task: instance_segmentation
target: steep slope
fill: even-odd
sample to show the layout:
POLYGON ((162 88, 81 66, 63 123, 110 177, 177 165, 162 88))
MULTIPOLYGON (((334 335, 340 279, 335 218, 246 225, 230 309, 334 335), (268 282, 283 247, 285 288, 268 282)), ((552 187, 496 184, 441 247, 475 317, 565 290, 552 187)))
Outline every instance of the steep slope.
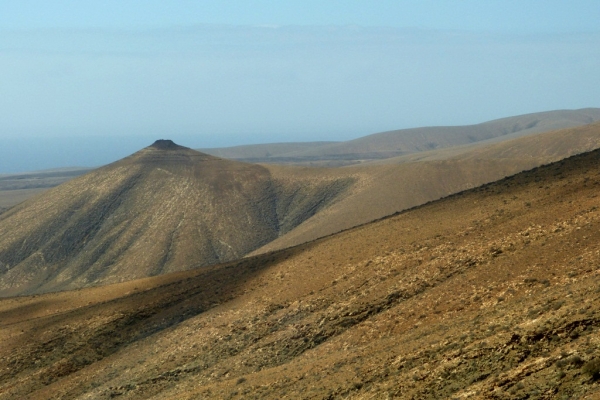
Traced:
POLYGON ((55 290, 124 281, 238 258, 283 234, 330 203, 352 183, 349 179, 333 180, 319 179, 279 181, 264 167, 221 159, 176 145, 170 141, 158 141, 152 145, 124 159, 66 183, 0 215, 0 295, 6 295, 55 290))
POLYGON ((0 399, 31 398, 157 399, 244 398, 382 398, 419 399, 430 398, 503 399, 598 398, 600 394, 600 269, 600 150, 549 165, 395 215, 395 216, 304 245, 236 262, 101 288, 0 300, 0 399))
MULTIPOLYGON (((496 143, 484 143, 420 153, 359 165, 329 170, 330 180, 335 176, 352 177, 357 183, 337 202, 312 218, 308 219, 292 231, 267 244, 253 253, 256 254, 295 245, 362 224, 378 218, 496 180, 532 168, 600 147, 600 122, 588 125, 517 138, 496 143)), ((301 169, 267 166, 274 176, 297 174, 301 169)))
POLYGON ((443 126, 396 130, 369 135, 353 140, 316 146, 308 146, 304 149, 291 148, 286 152, 281 151, 269 157, 264 156, 273 144, 242 146, 220 149, 203 149, 208 153, 251 162, 306 164, 321 164, 331 165, 333 161, 340 165, 371 160, 380 159, 485 141, 501 141, 566 128, 575 127, 600 121, 600 108, 587 108, 578 110, 560 110, 528 114, 500 119, 478 124, 465 126, 443 126))

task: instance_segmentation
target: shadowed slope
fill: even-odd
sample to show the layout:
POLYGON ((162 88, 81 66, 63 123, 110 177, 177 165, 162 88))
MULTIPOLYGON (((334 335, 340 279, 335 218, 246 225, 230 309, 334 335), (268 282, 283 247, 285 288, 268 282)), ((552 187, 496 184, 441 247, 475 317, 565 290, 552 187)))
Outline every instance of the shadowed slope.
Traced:
POLYGON ((264 167, 221 159, 179 146, 169 141, 158 142, 124 159, 66 183, 0 215, 0 295, 63 289, 117 282, 238 258, 283 234, 328 204, 352 182, 348 180, 323 180, 279 182, 264 167))
POLYGON ((595 151, 549 165, 395 215, 389 218, 290 249, 207 268, 106 287, 28 297, 0 300, 0 399, 25 398, 121 398, 127 399, 272 398, 387 398, 410 399, 438 398, 503 399, 597 398, 600 393, 599 373, 600 286, 600 151, 595 151))

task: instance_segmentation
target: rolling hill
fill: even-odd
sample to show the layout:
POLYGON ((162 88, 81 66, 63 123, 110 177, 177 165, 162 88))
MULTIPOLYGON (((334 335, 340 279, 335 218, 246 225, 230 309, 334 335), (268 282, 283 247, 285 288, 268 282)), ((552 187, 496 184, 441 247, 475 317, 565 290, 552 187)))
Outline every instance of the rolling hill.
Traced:
POLYGON ((223 264, 104 287, 0 300, 0 399, 29 398, 160 399, 241 398, 387 398, 410 399, 438 398, 473 399, 591 399, 600 397, 600 269, 600 151, 593 151, 522 173, 430 203, 360 227, 291 248, 223 264))
MULTIPOLYGON (((467 148, 480 146, 565 128, 581 126, 600 120, 600 108, 588 108, 577 110, 560 110, 537 113, 505 118, 474 125, 447 127, 432 127, 398 130, 370 135, 346 142, 315 142, 273 143, 237 146, 232 147, 199 149, 199 151, 218 157, 253 163, 283 164, 331 167, 348 165, 392 158, 408 160, 418 160, 423 153, 427 157, 441 153, 443 158, 447 158, 446 150, 450 148, 462 152, 467 148)), ((47 188, 55 186, 74 176, 87 172, 83 169, 40 171, 35 173, 0 175, 0 213, 34 195, 41 193, 47 188)))
POLYGON ((240 160, 245 160, 249 162, 271 162, 279 160, 284 160, 288 155, 302 152, 337 143, 333 141, 322 141, 318 142, 296 142, 274 143, 247 145, 243 145, 221 148, 214 148, 198 149, 199 151, 219 157, 240 160))
MULTIPOLYGON (((600 148, 600 122, 587 125, 516 138, 495 143, 481 143, 436 150, 371 162, 356 166, 325 169, 330 179, 344 176, 352 178, 356 183, 336 202, 313 217, 309 218, 293 230, 252 253, 257 254, 296 245, 346 229, 416 206, 529 169, 574 155, 600 148)), ((297 168, 265 165, 276 176, 292 176, 310 171, 310 168, 297 168)))
MULTIPOLYGON (((462 152, 471 145, 487 145, 491 143, 537 134, 554 130, 580 126, 600 120, 600 108, 588 108, 577 110, 560 110, 537 113, 505 118, 474 125, 449 127, 432 127, 398 130, 370 135, 346 142, 315 142, 273 143, 237 146, 232 147, 199 149, 199 151, 218 157, 253 163, 290 164, 331 167, 361 163, 395 157, 398 161, 403 154, 405 160, 419 159, 418 155, 425 154, 427 158, 439 153, 446 157, 445 149, 452 148, 462 152), (442 152, 431 152, 436 149, 442 152)), ((55 186, 75 176, 88 172, 84 169, 42 171, 22 174, 0 175, 0 213, 34 195, 41 193, 47 188, 55 186)))
POLYGON ((201 151, 223 157, 251 162, 326 165, 344 165, 371 160, 382 159, 437 149, 459 146, 484 141, 488 142, 501 141, 561 129, 575 127, 600 121, 600 108, 587 108, 578 110, 559 110, 535 113, 499 119, 474 125, 427 127, 397 130, 373 134, 349 141, 329 143, 307 143, 303 148, 295 144, 266 144, 213 149, 202 149, 201 151))
POLYGON ((0 214, 0 296, 65 289, 117 282, 236 259, 282 235, 332 202, 352 184, 351 178, 331 179, 316 176, 292 181, 275 178, 265 167, 221 159, 179 146, 170 141, 162 140, 124 159, 72 180, 0 214))
POLYGON ((123 160, 66 183, 0 215, 0 296, 52 291, 118 282, 202 266, 285 248, 313 240, 531 168, 600 147, 600 122, 579 127, 525 136, 497 142, 483 142, 423 152, 340 168, 321 168, 265 164, 261 165, 225 160, 171 144, 151 146, 123 160))

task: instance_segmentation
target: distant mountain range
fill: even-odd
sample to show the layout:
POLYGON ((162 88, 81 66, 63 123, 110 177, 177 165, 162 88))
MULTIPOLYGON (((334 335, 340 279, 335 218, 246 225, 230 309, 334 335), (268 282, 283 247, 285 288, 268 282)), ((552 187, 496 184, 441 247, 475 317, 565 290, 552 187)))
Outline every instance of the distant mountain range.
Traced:
POLYGON ((353 140, 342 142, 282 143, 240 146, 213 149, 204 148, 199 151, 221 157, 250 162, 326 165, 344 165, 385 158, 485 141, 500 141, 555 130, 579 126, 600 121, 600 108, 587 108, 578 110, 560 110, 529 114, 499 119, 475 125, 459 126, 443 126, 396 130, 369 135, 353 140))

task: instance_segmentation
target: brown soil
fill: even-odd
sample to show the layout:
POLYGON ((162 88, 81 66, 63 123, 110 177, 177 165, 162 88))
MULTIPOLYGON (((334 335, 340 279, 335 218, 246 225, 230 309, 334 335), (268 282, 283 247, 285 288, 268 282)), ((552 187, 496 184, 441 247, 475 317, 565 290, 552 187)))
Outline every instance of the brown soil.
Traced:
POLYGON ((600 151, 595 151, 477 188, 345 232, 289 249, 201 269, 100 288, 0 300, 0 399, 43 398, 201 399, 206 398, 359 398, 590 399, 599 397, 600 321, 600 151))

